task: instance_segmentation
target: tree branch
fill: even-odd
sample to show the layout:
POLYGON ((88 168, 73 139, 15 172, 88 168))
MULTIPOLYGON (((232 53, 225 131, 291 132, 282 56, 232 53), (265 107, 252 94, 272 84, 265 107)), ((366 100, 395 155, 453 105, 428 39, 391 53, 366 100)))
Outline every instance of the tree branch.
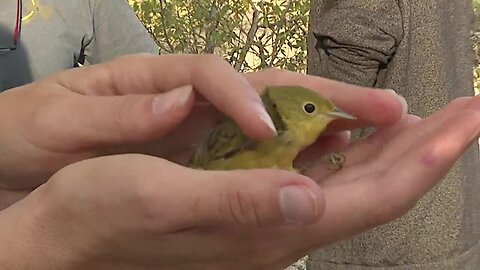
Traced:
POLYGON ((193 26, 191 30, 193 31, 191 33, 193 37, 193 53, 194 51, 197 55, 199 51, 198 39, 196 38, 199 36, 201 36, 201 34, 197 34, 196 29, 196 28, 194 25, 193 19, 190 8, 191 8, 192 5, 187 5, 186 8, 188 18, 190 27, 191 26, 193 26))
MULTIPOLYGON (((278 44, 279 40, 279 35, 281 34, 277 32, 273 41, 272 42, 272 52, 270 60, 270 67, 274 67, 274 62, 276 58, 278 55, 279 51, 283 45, 284 44, 280 45, 278 44)), ((292 7, 292 2, 288 0, 288 5, 282 12, 280 18, 280 22, 279 20, 280 25, 277 24, 281 30, 286 24, 286 14, 288 10, 292 7)))
POLYGON ((209 14, 210 19, 215 19, 215 22, 210 24, 209 27, 206 32, 206 36, 205 41, 206 39, 206 45, 205 52, 208 53, 213 53, 216 43, 211 40, 211 36, 212 34, 217 28, 220 22, 220 18, 217 14, 218 7, 217 9, 217 1, 213 0, 211 8, 209 14))
POLYGON ((239 57, 238 57, 237 61, 234 66, 235 70, 240 71, 241 68, 245 60, 247 54, 255 38, 256 33, 258 28, 259 18, 259 12, 258 10, 253 3, 251 4, 254 10, 252 16, 252 23, 248 32, 247 39, 246 37, 245 45, 242 50, 239 57))
POLYGON ((175 53, 175 49, 173 45, 170 41, 169 36, 166 29, 165 19, 164 14, 165 10, 163 0, 160 0, 159 2, 161 10, 160 13, 160 20, 162 24, 163 33, 165 37, 165 42, 169 48, 170 49, 170 53, 175 53))

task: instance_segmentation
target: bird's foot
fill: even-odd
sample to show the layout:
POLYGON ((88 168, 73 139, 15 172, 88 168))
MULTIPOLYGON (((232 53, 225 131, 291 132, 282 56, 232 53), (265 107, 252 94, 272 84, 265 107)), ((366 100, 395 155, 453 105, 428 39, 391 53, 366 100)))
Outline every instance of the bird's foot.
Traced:
POLYGON ((328 162, 329 162, 331 166, 330 165, 329 169, 338 171, 338 170, 342 169, 345 163, 346 159, 345 154, 341 152, 337 152, 335 153, 331 153, 329 154, 325 157, 328 162))

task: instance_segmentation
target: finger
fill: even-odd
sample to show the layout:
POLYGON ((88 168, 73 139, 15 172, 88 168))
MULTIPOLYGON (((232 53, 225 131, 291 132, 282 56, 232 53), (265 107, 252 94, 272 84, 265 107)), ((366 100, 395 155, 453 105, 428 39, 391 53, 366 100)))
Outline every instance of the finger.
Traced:
POLYGON ((379 183, 380 188, 385 190, 385 196, 396 195, 395 197, 401 200, 394 205, 403 206, 404 209, 413 207, 417 200, 435 185, 450 169, 466 149, 469 146, 474 142, 480 131, 480 111, 476 110, 464 110, 452 117, 442 125, 428 134, 424 139, 418 142, 402 157, 398 159, 389 168, 385 174, 384 180, 379 183), (398 180, 390 182, 385 179, 396 179, 398 180))
MULTIPOLYGON (((345 157, 343 168, 348 168, 351 166, 360 162, 367 162, 383 147, 386 142, 401 132, 409 126, 422 121, 419 117, 412 115, 405 115, 402 119, 392 126, 380 129, 370 136, 362 140, 356 141, 350 145, 344 150, 342 152, 345 157)), ((337 184, 351 181, 364 173, 369 173, 370 167, 362 166, 358 166, 359 169, 335 171, 330 168, 331 166, 327 160, 323 160, 322 162, 318 162, 307 170, 306 175, 325 186, 332 184, 337 184), (338 174, 338 176, 333 179, 328 179, 331 174, 338 174)))
POLYGON ((338 119, 334 121, 327 127, 326 134, 346 130, 351 130, 359 128, 374 127, 380 127, 387 126, 396 122, 408 112, 408 106, 405 99, 401 96, 396 94, 395 91, 391 90, 368 89, 363 91, 375 91, 368 94, 357 97, 357 103, 345 96, 341 97, 337 97, 336 94, 330 98, 343 110, 351 112, 357 119, 353 121, 351 120, 338 119), (401 109, 400 114, 392 102, 395 98, 401 105, 401 109))
POLYGON ((182 184, 177 180, 167 185, 162 185, 162 189, 170 188, 177 189, 181 186, 182 194, 175 194, 171 199, 172 205, 176 205, 175 210, 184 209, 187 213, 177 214, 175 220, 169 220, 169 227, 176 230, 195 227, 210 226, 225 226, 264 227, 292 225, 302 225, 315 223, 322 216, 324 207, 323 195, 320 187, 307 177, 280 170, 251 170, 225 171, 202 171, 187 169, 183 169, 186 173, 183 179, 189 179, 182 184))
MULTIPOLYGON (((141 152, 150 155, 163 157, 180 164, 187 164, 192 154, 198 143, 202 141, 210 133, 212 128, 224 119, 212 106, 200 106, 196 103, 192 112, 181 125, 160 140, 147 144, 141 152)), ((134 147, 138 152, 138 144, 134 147)))
POLYGON ((318 237, 327 243, 331 243, 351 236, 371 228, 391 221, 403 215, 415 205, 417 201, 443 177, 468 146, 473 142, 480 131, 480 112, 472 110, 466 110, 457 114, 410 148, 410 150, 384 171, 362 177, 355 181, 325 189, 326 202, 326 210, 322 220, 312 228, 318 237))
POLYGON ((160 56, 144 55, 134 55, 119 58, 114 61, 105 64, 68 71, 52 78, 73 91, 88 95, 117 95, 155 93, 164 92, 183 85, 191 85, 222 112, 235 120, 245 133, 253 139, 266 139, 275 134, 275 126, 266 111, 256 90, 235 70, 226 62, 214 55, 164 55, 160 56), (78 77, 89 79, 78 80, 78 77))
POLYGON ((366 138, 355 142, 345 151, 345 155, 349 157, 346 161, 345 165, 349 165, 364 161, 372 157, 376 152, 380 150, 385 143, 399 134, 409 127, 418 123, 422 121, 420 117, 413 115, 404 115, 399 121, 391 126, 380 128, 374 133, 366 138))
POLYGON ((301 74, 283 70, 271 69, 263 72, 246 74, 244 75, 250 83, 261 90, 265 85, 299 85, 317 91, 321 94, 329 98, 341 109, 357 117, 358 121, 335 121, 330 127, 333 132, 340 130, 346 130, 364 126, 379 126, 391 124, 399 120, 402 114, 405 114, 407 110, 407 104, 404 98, 394 93, 394 91, 387 91, 380 89, 367 88, 348 84, 315 76, 301 74))
POLYGON ((379 152, 374 158, 382 163, 391 163, 404 153, 409 150, 411 143, 421 140, 425 136, 429 134, 449 120, 449 115, 452 115, 463 110, 477 107, 480 108, 480 98, 465 97, 463 98, 459 98, 453 101, 444 108, 427 117, 419 124, 407 129, 399 134, 394 139, 389 142, 388 150, 379 152), (410 144, 404 142, 411 142, 410 144))
POLYGON ((351 135, 349 131, 339 132, 339 133, 324 135, 319 138, 316 142, 305 150, 301 152, 295 161, 295 168, 302 168, 314 166, 318 163, 316 161, 322 158, 327 154, 334 152, 339 151, 343 149, 349 144, 351 135))
POLYGON ((65 152, 92 149, 102 146, 143 142, 159 138, 174 128, 186 117, 192 108, 194 99, 191 85, 175 89, 169 92, 155 95, 133 95, 101 97, 78 96, 74 98, 69 97, 66 102, 56 102, 56 106, 41 107, 38 111, 33 112, 34 125, 50 131, 49 136, 36 136, 32 138, 36 145, 40 144, 46 149, 58 152, 65 152), (58 141, 65 142, 58 145, 58 141))
POLYGON ((349 167, 349 170, 343 170, 339 172, 333 172, 329 170, 327 163, 319 164, 305 174, 320 182, 323 186, 336 185, 357 178, 362 175, 377 170, 381 167, 392 163, 411 147, 411 144, 419 140, 434 129, 437 128, 449 118, 445 115, 453 114, 475 104, 471 97, 457 99, 452 102, 441 110, 424 119, 420 124, 416 124, 421 120, 417 117, 412 115, 405 117, 400 121, 391 127, 385 129, 381 129, 367 138, 353 143, 344 153, 346 157, 344 167, 349 167), (361 162, 368 163, 368 165, 362 164, 353 168, 351 167, 361 162), (336 178, 329 178, 333 173, 338 174, 336 178), (389 145, 384 145, 388 141, 389 145), (388 149, 388 151, 382 150, 383 149, 388 149))

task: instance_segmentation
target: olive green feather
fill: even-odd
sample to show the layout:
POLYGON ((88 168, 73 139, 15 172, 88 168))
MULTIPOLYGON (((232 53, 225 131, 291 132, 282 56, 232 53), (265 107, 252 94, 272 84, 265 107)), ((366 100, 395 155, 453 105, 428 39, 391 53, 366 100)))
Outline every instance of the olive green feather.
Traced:
POLYGON ((263 103, 277 130, 277 136, 264 141, 254 141, 247 137, 233 120, 227 119, 213 129, 205 140, 196 147, 190 162, 190 167, 212 170, 244 169, 253 168, 280 168, 290 170, 294 170, 292 166, 293 161, 299 152, 313 143, 326 127, 328 123, 337 118, 353 118, 347 114, 340 111, 326 98, 311 90, 305 88, 292 86, 267 87, 261 97, 263 103))

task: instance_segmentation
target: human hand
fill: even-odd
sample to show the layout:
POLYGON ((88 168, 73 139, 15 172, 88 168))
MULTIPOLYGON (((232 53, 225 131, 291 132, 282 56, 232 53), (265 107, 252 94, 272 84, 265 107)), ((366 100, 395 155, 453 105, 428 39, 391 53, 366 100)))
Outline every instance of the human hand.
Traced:
POLYGON ((274 236, 270 230, 285 227, 299 227, 316 222, 323 213, 324 203, 321 189, 316 183, 304 176, 280 170, 221 171, 202 171, 183 167, 159 158, 143 155, 128 154, 91 159, 72 164, 60 170, 45 184, 39 187, 24 199, 14 204, 0 213, 0 241, 10 244, 8 250, 0 250, 0 262, 8 269, 72 269, 259 269, 252 266, 263 266, 264 255, 257 252, 265 250, 279 250, 279 255, 284 256, 289 250, 278 235, 274 236))
POLYGON ((93 159, 73 164, 61 170, 49 181, 26 198, 6 210, 0 215, 1 241, 15 244, 0 259, 22 263, 20 270, 32 265, 39 267, 34 269, 153 269, 157 268, 178 269, 282 269, 312 250, 320 248, 393 220, 406 213, 430 189, 439 181, 480 132, 480 97, 459 99, 424 120, 410 115, 364 140, 354 143, 345 150, 348 157, 346 166, 339 172, 331 173, 320 165, 309 171, 311 177, 321 181, 323 190, 307 177, 277 170, 198 171, 183 167, 155 157, 136 155, 123 155, 93 159), (15 251, 24 250, 30 254, 29 260, 15 260, 15 251), (12 234, 18 239, 29 239, 31 243, 46 243, 48 250, 40 245, 26 245, 24 241, 8 240, 12 234), (293 187, 285 192, 284 187, 293 187))
MULTIPOLYGON (((431 189, 449 170, 469 145, 478 151, 477 137, 480 131, 480 97, 467 97, 456 99, 444 108, 423 120, 413 115, 408 115, 396 124, 380 129, 368 138, 358 141, 342 150, 347 159, 341 171, 332 171, 326 163, 319 162, 305 173, 322 186, 326 200, 326 210, 321 222, 311 229, 310 234, 315 237, 324 244, 330 244, 398 218, 407 213, 427 191, 431 189)), ((314 150, 309 155, 315 156, 314 150)))
POLYGON ((106 64, 75 69, 60 73, 46 80, 7 91, 0 95, 0 113, 3 117, 0 127, 0 148, 2 152, 0 159, 0 187, 8 189, 31 189, 41 184, 60 168, 70 163, 103 154, 112 146, 132 144, 157 139, 172 129, 188 115, 194 103, 194 95, 187 85, 193 85, 200 95, 221 111, 236 120, 242 128, 249 136, 259 139, 266 138, 275 134, 271 122, 262 105, 257 93, 244 78, 237 73, 226 63, 214 57, 204 56, 166 56, 158 57, 141 55, 124 57, 106 64), (253 113, 244 114, 245 110, 253 113))
MULTIPOLYGON (((217 109, 234 119, 250 137, 258 139, 265 138, 273 134, 259 104, 260 100, 252 85, 258 90, 267 85, 280 84, 300 85, 314 89, 329 97, 341 108, 357 116, 359 120, 352 124, 358 126, 384 126, 394 122, 402 116, 402 105, 395 95, 387 92, 348 85, 316 77, 277 70, 241 75, 216 57, 204 55, 183 55, 149 56, 141 55, 124 57, 106 64, 75 69, 60 73, 41 82, 21 87, 0 94, 0 114, 4 116, 0 126, 0 148, 3 154, 0 158, 0 182, 2 205, 6 206, 24 196, 47 179, 56 171, 66 165, 84 159, 113 153, 144 153, 167 158, 181 163, 188 159, 192 144, 198 141, 222 116, 217 109), (197 92, 197 97, 186 88, 169 91, 185 85, 192 85, 197 92), (163 110, 154 109, 153 100, 159 101, 163 110)), ((344 129, 356 126, 340 126, 344 129)))
MULTIPOLYGON (((311 152, 311 149, 323 150, 323 153, 328 153, 332 150, 342 148, 348 145, 350 139, 348 130, 365 127, 381 127, 390 125, 400 119, 407 111, 407 105, 404 98, 396 94, 393 90, 372 89, 347 84, 315 76, 311 76, 278 69, 268 69, 264 71, 244 74, 245 78, 260 92, 267 86, 280 85, 295 85, 312 89, 331 99, 336 106, 356 117, 356 121, 339 119, 331 123, 316 143, 304 152, 311 152)), ((221 116, 212 111, 212 106, 198 107, 196 113, 190 114, 186 121, 174 131, 157 143, 162 145, 154 148, 150 143, 150 151, 142 151, 155 156, 159 152, 165 153, 164 157, 181 164, 186 164, 192 152, 192 145, 205 137, 212 127, 217 124, 221 116)), ((303 158, 309 156, 302 153, 303 158)))

